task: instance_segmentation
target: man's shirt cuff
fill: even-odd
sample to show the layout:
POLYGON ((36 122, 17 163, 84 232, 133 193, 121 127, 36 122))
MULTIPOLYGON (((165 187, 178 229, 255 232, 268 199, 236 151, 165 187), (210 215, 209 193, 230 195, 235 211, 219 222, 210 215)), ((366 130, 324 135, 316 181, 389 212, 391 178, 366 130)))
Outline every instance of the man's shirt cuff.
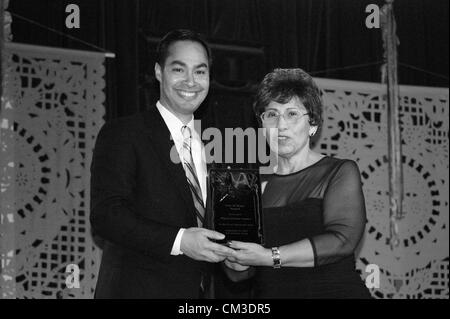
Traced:
POLYGON ((171 255, 182 255, 183 253, 180 249, 181 243, 181 239, 183 234, 185 230, 185 228, 181 228, 178 233, 175 239, 173 246, 172 245, 171 255))

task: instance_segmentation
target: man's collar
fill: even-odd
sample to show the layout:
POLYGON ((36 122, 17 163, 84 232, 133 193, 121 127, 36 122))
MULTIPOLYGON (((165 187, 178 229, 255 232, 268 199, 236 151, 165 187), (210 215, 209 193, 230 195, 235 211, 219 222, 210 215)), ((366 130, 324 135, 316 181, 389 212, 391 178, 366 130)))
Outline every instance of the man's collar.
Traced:
MULTIPOLYGON (((185 125, 180 119, 171 112, 158 101, 156 104, 156 106, 158 110, 163 118, 170 131, 172 132, 176 130, 181 132, 181 128, 185 125)), ((186 124, 192 131, 194 128, 194 117, 192 114, 192 117, 190 121, 186 124)))

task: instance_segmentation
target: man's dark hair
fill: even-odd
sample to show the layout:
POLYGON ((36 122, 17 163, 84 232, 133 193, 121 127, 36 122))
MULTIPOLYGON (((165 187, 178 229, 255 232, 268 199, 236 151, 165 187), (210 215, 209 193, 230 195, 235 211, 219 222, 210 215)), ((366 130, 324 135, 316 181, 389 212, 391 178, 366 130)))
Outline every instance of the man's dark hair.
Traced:
POLYGON ((208 44, 201 34, 197 32, 191 30, 183 29, 178 29, 169 32, 161 39, 157 47, 157 55, 156 62, 161 66, 159 67, 164 68, 164 64, 169 54, 170 45, 178 41, 190 41, 199 43, 203 46, 207 54, 208 59, 209 67, 211 67, 212 61, 212 55, 211 50, 208 44))
POLYGON ((267 74, 259 85, 253 106, 258 119, 268 105, 272 101, 283 104, 287 103, 293 98, 298 98, 303 104, 309 114, 309 124, 315 126, 320 126, 322 122, 322 100, 320 92, 312 77, 302 69, 277 69, 267 74))

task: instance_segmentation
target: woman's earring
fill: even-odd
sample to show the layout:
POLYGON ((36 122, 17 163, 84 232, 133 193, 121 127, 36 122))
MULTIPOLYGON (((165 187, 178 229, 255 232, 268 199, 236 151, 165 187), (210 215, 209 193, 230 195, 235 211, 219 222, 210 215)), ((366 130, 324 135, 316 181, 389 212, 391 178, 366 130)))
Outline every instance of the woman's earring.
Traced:
POLYGON ((317 130, 317 128, 312 128, 309 133, 310 138, 311 137, 314 136, 317 130))

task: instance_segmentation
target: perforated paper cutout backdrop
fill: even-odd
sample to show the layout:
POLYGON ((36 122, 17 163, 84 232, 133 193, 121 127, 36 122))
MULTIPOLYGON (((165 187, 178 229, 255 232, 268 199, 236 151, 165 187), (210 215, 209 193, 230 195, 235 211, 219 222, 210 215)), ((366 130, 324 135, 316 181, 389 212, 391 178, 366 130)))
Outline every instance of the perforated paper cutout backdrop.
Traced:
MULTIPOLYGON (((93 296, 99 262, 99 251, 91 239, 88 219, 89 211, 89 169, 95 138, 103 122, 104 82, 103 58, 84 54, 56 54, 28 49, 9 49, 1 118, 0 200, 2 273, 0 279, 2 298, 89 298, 93 296), (66 289, 66 264, 79 264, 81 281, 79 289, 66 289)), ((364 268, 368 264, 377 264, 381 271, 381 287, 372 291, 374 296, 380 298, 448 298, 448 192, 449 188, 448 157, 448 89, 401 87, 401 104, 405 185, 405 217, 399 223, 400 246, 392 251, 387 242, 389 228, 386 105, 383 99, 384 87, 379 84, 317 79, 318 84, 324 91, 325 108, 324 115, 325 123, 316 149, 323 153, 356 160, 361 170, 369 222, 357 264, 363 278, 367 275, 364 268)))
POLYGON ((398 221, 399 234, 401 242, 399 246, 392 251, 388 243, 389 233, 389 189, 387 151, 387 109, 384 97, 385 87, 378 84, 317 79, 318 84, 324 91, 324 126, 316 150, 326 154, 357 160, 361 172, 368 216, 365 237, 362 243, 357 266, 365 279, 366 264, 377 264, 381 271, 380 289, 372 290, 374 296, 380 298, 448 298, 449 294, 449 229, 449 164, 449 132, 448 89, 400 86, 400 113, 401 117, 404 184, 404 218, 398 221))
POLYGON ((104 68, 102 55, 83 52, 64 52, 52 53, 47 49, 41 50, 23 45, 8 47, 5 57, 7 62, 1 118, 1 192, 2 242, 1 247, 2 259, 1 290, 3 298, 48 298, 89 297, 93 295, 99 252, 92 242, 89 227, 89 170, 95 138, 103 122, 104 108, 104 68), (73 263, 79 265, 81 284, 79 289, 66 289, 66 266, 73 263))

